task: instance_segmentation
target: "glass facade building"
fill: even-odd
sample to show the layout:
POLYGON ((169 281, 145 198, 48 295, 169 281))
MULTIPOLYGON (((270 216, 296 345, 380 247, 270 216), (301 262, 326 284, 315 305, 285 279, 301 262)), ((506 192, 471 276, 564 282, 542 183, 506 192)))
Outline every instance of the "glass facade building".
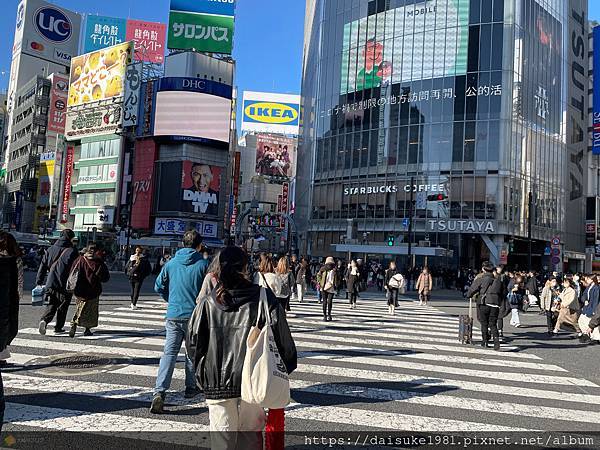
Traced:
POLYGON ((567 222, 568 210, 583 221, 584 201, 574 197, 568 169, 573 130, 568 119, 570 83, 570 16, 573 2, 557 0, 309 0, 306 34, 303 87, 304 121, 299 155, 297 216, 306 216, 308 220, 298 220, 310 254, 322 257, 343 249, 339 244, 365 244, 364 252, 393 236, 395 243, 417 242, 447 250, 443 259, 428 263, 454 266, 487 260, 524 267, 531 227, 533 264, 539 268, 553 263, 545 250, 556 235, 577 251, 585 229, 571 229, 567 222))

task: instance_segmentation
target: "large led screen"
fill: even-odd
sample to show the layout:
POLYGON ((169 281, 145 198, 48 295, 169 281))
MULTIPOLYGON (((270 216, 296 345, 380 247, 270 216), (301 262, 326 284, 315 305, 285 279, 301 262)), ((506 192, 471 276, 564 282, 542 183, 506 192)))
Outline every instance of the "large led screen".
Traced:
POLYGON ((223 142, 229 142, 230 128, 231 100, 221 97, 202 93, 186 91, 166 91, 157 93, 154 136, 175 136, 208 139, 223 142))
POLYGON ((369 16, 344 25, 342 58, 341 95, 349 93, 396 83, 466 74, 467 70, 469 7, 469 0, 445 0, 414 3, 369 16))

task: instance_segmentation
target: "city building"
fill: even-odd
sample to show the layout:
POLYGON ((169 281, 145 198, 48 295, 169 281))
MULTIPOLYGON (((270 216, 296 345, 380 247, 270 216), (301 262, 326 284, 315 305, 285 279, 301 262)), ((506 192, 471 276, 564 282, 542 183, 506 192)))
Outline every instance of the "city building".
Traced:
POLYGON ((68 74, 71 59, 78 51, 81 16, 75 13, 42 0, 24 0, 19 3, 16 13, 16 22, 7 103, 7 124, 6 129, 7 141, 4 164, 6 172, 2 203, 2 218, 0 226, 30 233, 53 227, 49 202, 57 195, 59 182, 50 184, 48 170, 53 170, 53 160, 61 140, 54 139, 59 135, 48 134, 48 113, 55 105, 50 105, 50 95, 53 84, 52 74, 68 74), (53 186, 54 194, 45 191, 41 197, 38 192, 40 169, 45 182, 44 189, 53 186))
POLYGON ((357 254, 382 259, 397 257, 404 267, 409 264, 445 267, 472 266, 486 260, 519 268, 584 270, 586 191, 587 171, 581 166, 588 153, 587 123, 588 99, 588 39, 587 0, 486 0, 422 2, 395 0, 317 0, 308 2, 302 93, 304 119, 298 156, 296 214, 304 252, 316 256, 357 254))
POLYGON ((231 189, 231 168, 235 155, 235 145, 230 145, 232 133, 233 81, 235 63, 228 58, 222 59, 195 52, 181 52, 165 57, 165 76, 142 83, 139 122, 137 126, 135 148, 130 166, 132 179, 130 193, 131 217, 130 228, 151 245, 153 237, 158 243, 168 239, 177 240, 190 228, 198 229, 207 244, 222 246, 230 225, 225 219, 230 205, 229 196, 231 189))

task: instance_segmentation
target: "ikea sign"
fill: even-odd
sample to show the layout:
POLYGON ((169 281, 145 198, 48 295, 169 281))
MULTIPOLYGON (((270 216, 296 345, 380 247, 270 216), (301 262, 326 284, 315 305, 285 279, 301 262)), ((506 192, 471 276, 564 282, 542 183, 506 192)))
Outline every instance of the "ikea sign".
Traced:
POLYGON ((289 135, 297 135, 299 131, 300 121, 300 100, 298 96, 283 94, 255 93, 244 92, 242 130, 246 132, 273 133, 289 135))

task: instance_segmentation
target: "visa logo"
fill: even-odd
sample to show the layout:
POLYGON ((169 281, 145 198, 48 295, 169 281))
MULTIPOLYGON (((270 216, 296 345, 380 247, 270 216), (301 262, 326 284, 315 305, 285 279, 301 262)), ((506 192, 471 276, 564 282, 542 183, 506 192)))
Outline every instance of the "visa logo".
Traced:
POLYGON ((68 53, 61 50, 55 49, 54 54, 55 52, 55 59, 61 60, 64 61, 71 61, 72 57, 72 55, 68 53))
POLYGON ((245 116, 256 122, 271 124, 290 124, 297 121, 299 115, 297 106, 282 103, 264 102, 247 102, 244 111, 245 116))

